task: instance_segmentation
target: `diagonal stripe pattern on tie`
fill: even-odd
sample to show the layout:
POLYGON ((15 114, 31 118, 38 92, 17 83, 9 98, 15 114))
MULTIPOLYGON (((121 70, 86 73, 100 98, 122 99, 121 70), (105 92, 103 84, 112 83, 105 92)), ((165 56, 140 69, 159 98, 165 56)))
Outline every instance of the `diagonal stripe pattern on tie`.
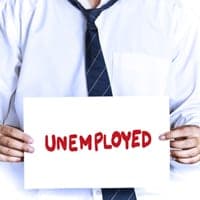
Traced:
MULTIPOLYGON (((86 9, 76 0, 67 0, 82 12, 85 17, 87 21, 86 37, 85 52, 85 58, 86 68, 85 66, 87 84, 88 96, 112 96, 112 91, 110 82, 105 62, 104 58, 99 39, 98 30, 95 24, 95 21, 102 11, 112 6, 112 5, 119 0, 110 0, 100 8, 92 9, 86 9)), ((102 189, 103 200, 136 200, 135 192, 134 188, 125 188, 121 189, 102 189)))
POLYGON ((112 189, 111 188, 107 189, 102 189, 103 199, 104 200, 136 200, 135 190, 132 188, 114 189, 116 188, 112 189))
POLYGON ((104 59, 99 40, 99 37, 97 28, 95 24, 95 20, 100 13, 95 10, 90 10, 87 15, 87 21, 86 42, 86 74, 87 80, 88 96, 112 96, 112 92, 110 84, 110 82, 104 59))

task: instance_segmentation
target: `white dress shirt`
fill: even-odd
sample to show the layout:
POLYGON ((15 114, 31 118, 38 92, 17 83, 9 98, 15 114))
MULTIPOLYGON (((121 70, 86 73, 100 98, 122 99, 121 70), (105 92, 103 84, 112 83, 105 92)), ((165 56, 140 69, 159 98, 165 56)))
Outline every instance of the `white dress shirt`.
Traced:
MULTIPOLYGON (((110 8, 102 12, 96 21, 99 32, 101 44, 111 83, 113 96, 136 95, 168 95, 170 99, 171 126, 175 127, 187 124, 200 124, 200 33, 197 19, 178 2, 174 0, 120 0, 110 8)), ((23 128, 23 97, 40 97, 87 96, 84 66, 84 37, 86 21, 80 11, 74 7, 66 0, 0 0, 0 124, 7 124, 23 128)), ((8 164, 0 163, 1 170, 0 175, 0 181, 1 195, 5 193, 8 197, 14 195, 16 199, 43 199, 92 200, 101 200, 102 196, 100 189, 59 190, 45 190, 23 191, 23 164, 8 164)), ((187 199, 199 200, 195 185, 195 181, 200 179, 200 169, 199 164, 193 165, 184 165, 171 161, 171 186, 167 188, 161 188, 156 190, 135 188, 138 200, 163 200, 176 199, 187 199), (184 190, 188 183, 195 186, 184 190), (188 198, 189 192, 193 192, 193 197, 188 198)), ((86 0, 79 0, 87 8, 91 8, 86 0)), ((100 6, 109 0, 102 0, 100 6)))

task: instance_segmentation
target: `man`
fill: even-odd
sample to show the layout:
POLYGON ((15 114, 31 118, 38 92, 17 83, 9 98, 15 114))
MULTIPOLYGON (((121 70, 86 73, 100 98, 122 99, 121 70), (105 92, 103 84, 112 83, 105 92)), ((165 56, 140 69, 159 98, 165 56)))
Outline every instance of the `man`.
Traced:
MULTIPOLYGON (((182 162, 180 168, 184 167, 186 163, 192 166, 200 160, 200 54, 200 34, 197 20, 184 10, 181 5, 174 0, 118 0, 111 6, 101 12, 95 21, 98 30, 100 42, 111 85, 113 96, 138 95, 168 95, 170 99, 171 131, 160 136, 160 140, 170 140, 171 154, 173 167, 182 162)), ((5 162, 18 162, 23 161, 24 152, 34 152, 32 145, 33 141, 29 135, 23 132, 23 98, 27 96, 39 97, 88 96, 85 73, 85 42, 86 18, 80 9, 73 5, 72 1, 64 0, 2 0, 0 10, 0 125, 0 161, 5 162)), ((66 199, 92 199, 101 198, 101 191, 87 189, 85 190, 68 190, 65 194, 66 199)), ((100 8, 110 1, 108 0, 79 0, 78 2, 85 8, 100 8)), ((151 197, 136 189, 137 199, 149 199, 151 197)))

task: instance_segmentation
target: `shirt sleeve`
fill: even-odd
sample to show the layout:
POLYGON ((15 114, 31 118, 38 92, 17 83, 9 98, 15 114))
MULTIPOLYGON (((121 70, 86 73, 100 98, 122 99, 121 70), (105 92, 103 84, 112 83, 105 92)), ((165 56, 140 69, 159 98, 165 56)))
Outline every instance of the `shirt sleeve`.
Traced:
POLYGON ((174 44, 176 51, 171 67, 169 88, 170 98, 170 102, 171 124, 172 128, 178 127, 184 125, 200 125, 200 23, 200 19, 189 12, 182 13, 178 7, 176 10, 176 14, 178 17, 177 21, 173 20, 175 25, 174 29, 176 32, 174 30, 174 44))
MULTIPOLYGON (((18 77, 20 71, 22 60, 22 49, 21 47, 25 45, 26 37, 26 33, 28 30, 28 26, 30 23, 31 17, 33 13, 33 7, 35 0, 2 0, 0 6, 0 124, 4 124, 8 118, 12 119, 12 115, 11 113, 15 114, 14 106, 12 106, 15 93, 17 87, 18 77)), ((10 123, 14 126, 15 124, 10 123)))

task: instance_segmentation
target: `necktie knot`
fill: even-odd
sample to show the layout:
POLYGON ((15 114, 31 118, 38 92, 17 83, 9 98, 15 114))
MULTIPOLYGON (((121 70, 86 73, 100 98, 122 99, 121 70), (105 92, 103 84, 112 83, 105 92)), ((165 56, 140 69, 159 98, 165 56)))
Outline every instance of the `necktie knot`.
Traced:
POLYGON ((119 0, 111 0, 107 2, 109 3, 107 3, 101 7, 99 8, 90 9, 86 9, 80 4, 78 0, 68 0, 70 3, 82 12, 86 19, 93 23, 94 23, 96 19, 100 14, 103 11, 110 7, 118 1, 119 0))
POLYGON ((90 10, 86 10, 86 13, 85 11, 84 15, 87 21, 87 26, 88 30, 97 30, 95 23, 95 21, 99 15, 100 15, 101 11, 96 9, 92 9, 90 10))

